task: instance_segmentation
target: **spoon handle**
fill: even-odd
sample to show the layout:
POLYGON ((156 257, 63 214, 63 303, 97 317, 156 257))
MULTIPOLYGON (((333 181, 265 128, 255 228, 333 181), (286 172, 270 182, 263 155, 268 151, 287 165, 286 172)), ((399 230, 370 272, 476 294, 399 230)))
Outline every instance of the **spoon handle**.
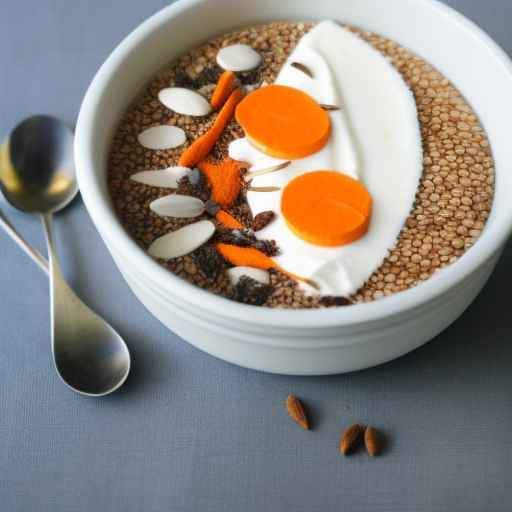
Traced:
POLYGON ((47 274, 49 273, 48 263, 44 257, 35 249, 20 235, 7 218, 4 213, 0 209, 0 225, 3 229, 20 248, 47 274))
POLYGON ((51 286, 54 290, 55 287, 62 288, 62 287, 69 288, 64 279, 60 266, 56 249, 54 236, 53 233, 53 216, 50 212, 49 214, 42 214, 41 218, 45 233, 47 244, 49 271, 51 286))

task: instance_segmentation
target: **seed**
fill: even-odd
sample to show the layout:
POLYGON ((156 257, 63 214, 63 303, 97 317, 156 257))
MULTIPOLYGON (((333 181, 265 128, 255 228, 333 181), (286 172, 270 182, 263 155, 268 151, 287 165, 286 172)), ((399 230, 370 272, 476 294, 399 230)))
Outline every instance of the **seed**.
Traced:
POLYGON ((343 432, 340 442, 340 451, 343 455, 347 455, 353 452, 359 443, 363 432, 363 425, 359 424, 354 424, 343 432))
POLYGON ((182 129, 175 126, 162 125, 160 126, 156 126, 145 130, 138 135, 138 140, 141 145, 149 149, 157 150, 172 149, 180 146, 185 143, 186 139, 185 133, 182 129))
POLYGON ((136 182, 151 186, 163 188, 177 188, 179 180, 186 175, 189 170, 187 167, 171 167, 161 170, 150 170, 138 172, 130 177, 130 179, 136 182))
POLYGON ((305 74, 311 78, 314 78, 313 74, 309 68, 303 64, 298 62, 293 62, 292 61, 291 66, 297 69, 305 74))
POLYGON ((328 111, 336 111, 340 110, 340 107, 335 105, 324 104, 320 104, 320 107, 325 110, 328 111))
POLYGON ((364 439, 367 452, 371 457, 378 455, 381 449, 380 442, 380 437, 378 432, 374 427, 368 426, 365 431, 364 439))

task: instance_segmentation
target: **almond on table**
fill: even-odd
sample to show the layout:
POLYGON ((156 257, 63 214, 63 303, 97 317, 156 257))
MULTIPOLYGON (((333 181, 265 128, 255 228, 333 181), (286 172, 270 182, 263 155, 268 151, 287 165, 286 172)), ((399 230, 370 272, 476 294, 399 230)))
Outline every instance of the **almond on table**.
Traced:
POLYGON ((220 162, 208 159, 202 160, 197 164, 202 173, 206 176, 212 191, 212 195, 211 199, 224 208, 229 208, 237 199, 242 189, 241 169, 243 168, 244 164, 228 158, 220 162))
POLYGON ((357 447, 360 444, 364 429, 363 425, 358 424, 354 424, 348 428, 344 431, 340 440, 339 451, 344 455, 348 455, 354 451, 357 447))
POLYGON ((367 451, 370 456, 376 456, 380 453, 381 449, 381 436, 379 432, 373 427, 367 426, 365 430, 364 438, 365 444, 367 451))
POLYGON ((287 408, 288 413, 293 420, 300 426, 305 430, 309 430, 309 423, 302 403, 297 397, 293 395, 289 395, 286 402, 287 408))

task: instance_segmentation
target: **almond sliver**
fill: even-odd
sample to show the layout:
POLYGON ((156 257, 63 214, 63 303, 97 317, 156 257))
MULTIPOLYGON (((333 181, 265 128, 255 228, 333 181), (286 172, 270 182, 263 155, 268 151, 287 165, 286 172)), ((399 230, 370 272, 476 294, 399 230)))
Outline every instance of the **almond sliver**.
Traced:
POLYGON ((160 126, 156 126, 145 130, 138 135, 138 140, 141 145, 149 149, 157 150, 172 149, 180 146, 185 143, 186 139, 185 132, 179 127, 167 125, 162 125, 160 126))
POLYGON ((150 209, 158 215, 163 216, 179 218, 190 218, 199 216, 204 212, 205 206, 202 200, 191 196, 173 194, 157 199, 150 203, 150 209))
POLYGON ((148 254, 156 258, 165 259, 171 259, 186 255, 192 252, 208 241, 213 235, 215 231, 215 226, 212 221, 204 220, 186 226, 173 232, 167 234, 155 240, 148 249, 148 254))
POLYGON ((151 186, 163 188, 178 188, 178 181, 185 176, 186 176, 190 169, 186 167, 175 166, 177 167, 171 167, 161 170, 148 170, 139 172, 131 176, 130 179, 136 182, 151 186))
POLYGON ((210 103, 199 93, 189 89, 178 87, 164 88, 160 91, 158 96, 161 103, 169 109, 179 114, 194 116, 207 116, 212 110, 210 103))

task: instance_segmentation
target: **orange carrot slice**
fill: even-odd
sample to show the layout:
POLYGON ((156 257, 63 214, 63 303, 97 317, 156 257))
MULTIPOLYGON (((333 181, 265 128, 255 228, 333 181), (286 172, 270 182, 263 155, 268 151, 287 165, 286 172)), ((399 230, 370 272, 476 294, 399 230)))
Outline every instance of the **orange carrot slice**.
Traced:
POLYGON ((280 271, 291 279, 304 282, 317 289, 317 284, 311 279, 305 278, 289 272, 280 267, 274 260, 259 250, 251 247, 242 247, 230 244, 218 243, 215 247, 225 260, 236 266, 246 266, 265 270, 274 269, 280 271))
POLYGON ((211 198, 217 203, 224 208, 228 208, 237 198, 242 188, 242 183, 241 170, 246 164, 227 158, 221 162, 217 162, 210 160, 204 160, 197 163, 198 167, 206 177, 211 188, 211 198))
POLYGON ((372 199, 366 188, 358 181, 338 172, 332 171, 315 171, 300 176, 290 181, 283 191, 281 201, 281 211, 290 229, 300 238, 316 245, 328 247, 340 246, 354 241, 361 237, 367 232, 370 222, 372 207, 372 199))
POLYGON ((322 149, 327 142, 330 134, 331 126, 329 115, 322 109, 318 103, 305 93, 295 88, 281 85, 269 85, 256 90, 245 97, 239 104, 236 110, 236 120, 242 126, 249 141, 260 150, 271 156, 288 160, 304 158, 322 149))
POLYGON ((230 214, 223 210, 219 210, 215 216, 216 220, 220 222, 224 227, 231 229, 243 229, 244 227, 239 221, 230 214))
POLYGON ((225 102, 236 86, 236 76, 234 72, 228 70, 223 72, 219 78, 211 99, 211 106, 216 110, 220 108, 225 102))
POLYGON ((242 98, 242 91, 236 88, 231 94, 226 102, 218 114, 211 128, 204 134, 195 140, 182 154, 178 162, 178 166, 188 167, 192 167, 205 158, 211 151, 234 114, 235 107, 242 98))

